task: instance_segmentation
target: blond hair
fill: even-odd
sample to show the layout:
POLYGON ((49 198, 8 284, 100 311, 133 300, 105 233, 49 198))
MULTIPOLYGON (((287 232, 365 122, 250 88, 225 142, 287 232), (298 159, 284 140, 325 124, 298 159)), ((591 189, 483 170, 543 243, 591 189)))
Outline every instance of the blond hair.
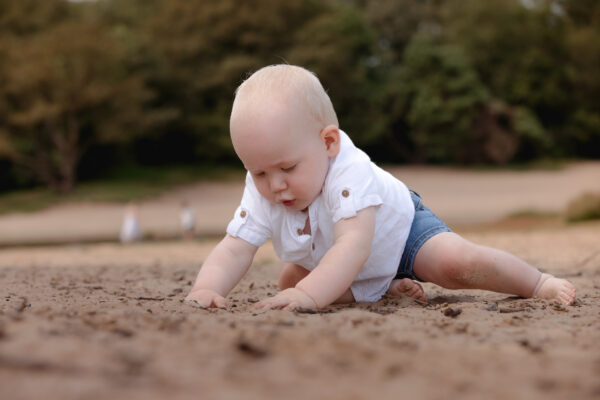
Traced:
POLYGON ((260 102, 266 98, 282 98, 286 100, 301 100, 312 118, 323 126, 334 125, 338 128, 338 119, 330 99, 316 75, 302 67, 284 64, 265 66, 255 72, 237 88, 231 115, 240 101, 260 102))

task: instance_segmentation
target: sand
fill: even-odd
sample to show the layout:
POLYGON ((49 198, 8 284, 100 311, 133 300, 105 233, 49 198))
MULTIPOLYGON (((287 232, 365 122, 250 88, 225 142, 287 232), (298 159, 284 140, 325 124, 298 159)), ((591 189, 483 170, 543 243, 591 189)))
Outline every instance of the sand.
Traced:
POLYGON ((503 223, 459 229, 460 233, 475 242, 508 250, 548 272, 571 280, 578 288, 577 302, 570 306, 482 291, 450 291, 425 283, 428 305, 405 298, 384 297, 380 302, 329 307, 317 313, 253 310, 253 303, 276 292, 277 275, 282 266, 269 245, 262 248, 249 272, 229 296, 226 310, 198 309, 183 302, 199 267, 216 241, 161 241, 122 245, 114 243, 65 244, 47 247, 9 247, 0 249, 0 399, 8 399, 344 399, 445 399, 449 398, 600 399, 600 221, 570 225, 554 220, 546 223, 503 223))

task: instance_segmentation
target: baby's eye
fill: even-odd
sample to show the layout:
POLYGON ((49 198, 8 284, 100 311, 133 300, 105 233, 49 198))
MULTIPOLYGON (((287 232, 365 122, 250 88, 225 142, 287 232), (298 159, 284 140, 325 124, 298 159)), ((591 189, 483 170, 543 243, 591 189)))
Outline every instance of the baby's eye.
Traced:
POLYGON ((293 170, 296 166, 297 165, 293 165, 291 166, 286 168, 282 168, 282 171, 287 172, 289 172, 293 170))
POLYGON ((254 173, 252 174, 256 177, 261 177, 265 175, 265 173, 263 172, 256 172, 258 173, 254 173))

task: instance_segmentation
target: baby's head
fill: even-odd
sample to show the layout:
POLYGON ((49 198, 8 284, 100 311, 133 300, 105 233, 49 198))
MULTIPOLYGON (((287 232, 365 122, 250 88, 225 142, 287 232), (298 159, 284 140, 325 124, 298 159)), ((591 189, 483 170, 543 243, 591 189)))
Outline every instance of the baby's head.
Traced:
POLYGON ((329 125, 339 126, 336 114, 330 99, 317 77, 311 72, 301 67, 283 64, 264 67, 254 73, 238 87, 232 110, 232 119, 242 106, 251 103, 262 102, 269 99, 278 101, 289 100, 297 100, 293 103, 287 103, 291 106, 303 106, 304 118, 311 119, 321 124, 323 128, 329 125))
POLYGON ((330 99, 315 75, 303 68, 289 65, 276 65, 262 68, 250 76, 237 90, 230 119, 230 129, 232 141, 235 151, 250 173, 260 193, 269 200, 275 203, 280 203, 292 209, 303 210, 318 196, 324 183, 329 164, 329 159, 338 155, 340 143, 337 118, 330 99))

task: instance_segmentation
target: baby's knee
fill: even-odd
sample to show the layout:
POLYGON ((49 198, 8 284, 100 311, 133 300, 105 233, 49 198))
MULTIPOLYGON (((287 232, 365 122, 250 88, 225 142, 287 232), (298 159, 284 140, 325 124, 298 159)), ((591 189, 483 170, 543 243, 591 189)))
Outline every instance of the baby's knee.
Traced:
POLYGON ((456 285, 456 288, 464 286, 464 281, 472 276, 473 271, 477 269, 477 250, 475 246, 465 245, 450 250, 440 258, 438 269, 439 273, 445 278, 444 281, 447 282, 447 286, 452 286, 456 285))
POLYGON ((298 282, 308 275, 309 271, 302 267, 296 264, 289 263, 284 265, 279 277, 278 282, 279 289, 282 290, 295 287, 298 282))

